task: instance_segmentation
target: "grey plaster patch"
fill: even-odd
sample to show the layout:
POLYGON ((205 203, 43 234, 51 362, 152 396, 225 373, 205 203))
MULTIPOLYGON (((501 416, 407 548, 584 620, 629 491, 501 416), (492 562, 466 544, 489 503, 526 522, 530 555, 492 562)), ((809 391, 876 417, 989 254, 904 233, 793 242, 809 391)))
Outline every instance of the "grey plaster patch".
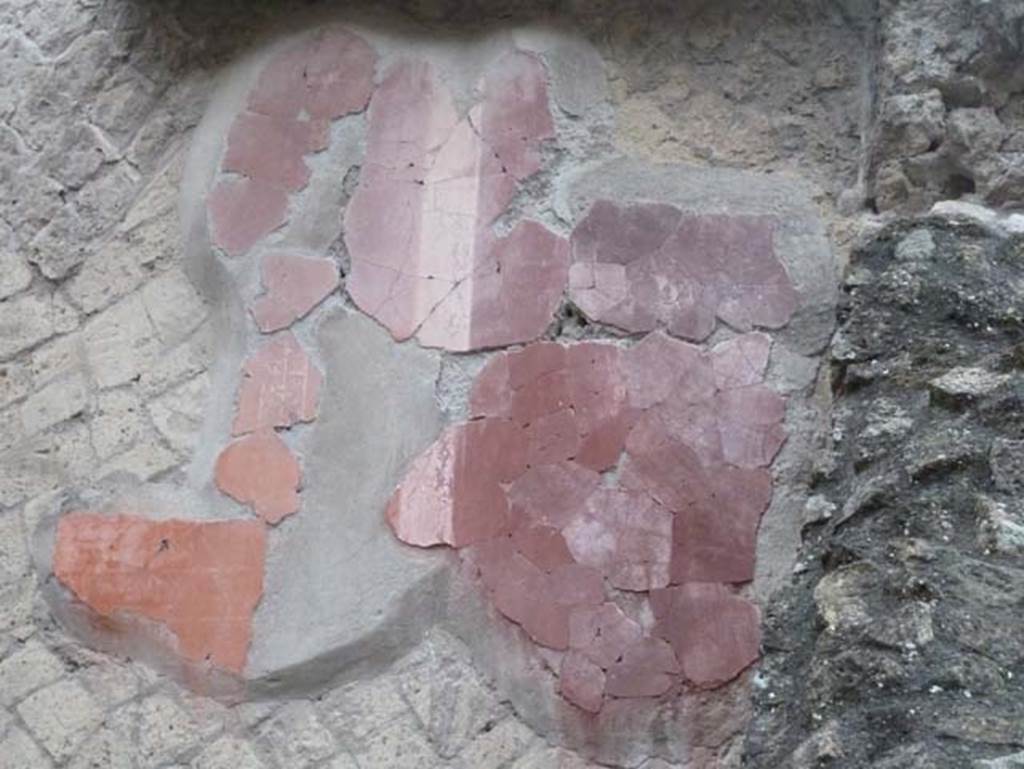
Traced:
POLYGON ((268 686, 326 682, 334 673, 384 665, 419 637, 436 618, 439 582, 448 570, 444 555, 401 546, 388 528, 383 512, 408 463, 435 439, 443 421, 433 393, 440 366, 437 354, 409 344, 397 346, 383 329, 361 314, 339 312, 325 320, 319 330, 319 346, 329 387, 324 389, 318 418, 303 457, 305 484, 301 512, 285 521, 273 534, 268 555, 264 598, 256 613, 248 673, 268 686))

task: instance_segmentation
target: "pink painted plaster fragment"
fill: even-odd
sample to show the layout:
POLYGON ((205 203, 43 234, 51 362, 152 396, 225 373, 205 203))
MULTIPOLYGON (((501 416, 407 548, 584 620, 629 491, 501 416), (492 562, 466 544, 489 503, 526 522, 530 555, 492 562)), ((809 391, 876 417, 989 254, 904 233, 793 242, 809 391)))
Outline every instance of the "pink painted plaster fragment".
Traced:
POLYGON ((261 265, 262 277, 265 293, 255 301, 252 312, 258 326, 263 333, 284 329, 308 313, 338 287, 339 279, 337 267, 332 260, 324 258, 311 258, 289 253, 275 252, 264 257, 261 265))
POLYGON ((421 546, 444 544, 460 547, 507 533, 510 529, 507 498, 502 486, 525 472, 526 448, 524 435, 512 423, 499 419, 485 419, 453 426, 445 430, 440 439, 414 462, 402 484, 392 497, 387 509, 387 518, 396 535, 404 542, 421 546))
POLYGON ((246 661, 252 630, 252 617, 263 590, 263 572, 267 538, 264 524, 249 520, 215 521, 153 520, 136 516, 73 512, 63 516, 58 523, 53 563, 54 576, 79 599, 104 618, 110 632, 119 632, 117 618, 123 612, 161 623, 173 634, 178 655, 194 663, 206 663, 241 674, 246 661))
POLYGON ((724 390, 758 384, 763 381, 771 348, 771 339, 765 333, 751 332, 715 345, 711 352, 711 356, 716 389, 724 390))
POLYGON ((220 180, 210 192, 207 205, 210 218, 213 242, 231 256, 237 256, 246 252, 259 240, 285 223, 288 200, 287 190, 264 181, 247 178, 228 178, 220 180))
POLYGON ((657 621, 655 632, 671 644, 680 663, 685 677, 697 686, 712 687, 728 682, 752 664, 758 658, 760 641, 760 618, 758 610, 750 601, 733 593, 722 585, 710 583, 690 583, 680 586, 651 592, 651 604, 657 621))
POLYGON ((623 590, 644 591, 669 585, 669 566, 672 549, 673 514, 659 505, 647 494, 616 489, 601 488, 594 491, 577 513, 576 517, 563 531, 570 550, 578 562, 590 565, 602 571, 613 586, 623 590))
POLYGON ((312 173, 304 161, 304 155, 325 147, 326 124, 245 112, 236 117, 229 132, 226 152, 221 167, 225 171, 238 173, 293 193, 305 187, 312 173))
POLYGON ((655 697, 664 694, 677 682, 681 668, 671 646, 661 638, 643 637, 630 644, 608 669, 606 687, 607 694, 620 698, 655 697))
POLYGON ((573 518, 574 509, 583 503, 600 483, 600 474, 572 462, 564 462, 555 464, 532 467, 510 485, 508 495, 513 510, 537 523, 559 528, 566 526, 573 518))
POLYGON ((363 110, 368 102, 373 85, 376 54, 362 38, 339 26, 320 30, 315 36, 297 41, 273 57, 264 68, 249 98, 248 105, 251 111, 269 116, 294 118, 303 110, 312 118, 332 119, 363 110))
POLYGON ((417 335, 422 344, 458 351, 527 341, 540 335, 551 321, 568 277, 568 244, 536 222, 520 221, 507 236, 497 237, 491 227, 512 200, 519 182, 539 169, 538 144, 553 135, 543 68, 532 54, 516 54, 497 61, 482 81, 482 99, 467 118, 459 119, 451 95, 424 61, 401 61, 390 69, 370 101, 367 155, 357 190, 346 211, 346 242, 352 258, 352 272, 346 284, 355 304, 385 325, 398 340, 417 335))
POLYGON ((241 503, 248 505, 268 524, 275 525, 284 518, 298 511, 301 475, 298 462, 285 443, 272 430, 263 429, 233 441, 221 452, 216 461, 214 477, 217 487, 224 493, 241 503))
POLYGON ((747 331, 753 327, 780 328, 786 324, 796 307, 796 294, 786 272, 774 254, 772 221, 765 217, 721 215, 685 215, 672 207, 659 204, 620 205, 598 200, 574 231, 571 246, 573 263, 569 273, 570 297, 591 320, 611 324, 634 333, 664 328, 674 335, 700 342, 712 333, 718 318, 738 330, 747 331))
POLYGON ((672 583, 701 582, 746 583, 754 578, 756 539, 760 520, 772 497, 771 472, 762 468, 755 469, 720 467, 715 473, 707 475, 701 486, 703 496, 677 512, 674 518, 673 543, 670 574, 672 583))
POLYGON ((600 712, 603 703, 606 677, 604 671, 592 661, 582 654, 570 651, 563 657, 559 671, 559 690, 563 697, 583 710, 593 713, 600 712))
POLYGON ((298 422, 309 422, 316 418, 320 387, 323 379, 322 375, 290 332, 285 332, 262 345, 244 364, 232 434, 237 436, 265 428, 288 427, 298 422))
POLYGON ((414 464, 388 511, 398 538, 421 544, 469 544, 483 583, 499 612, 520 626, 536 643, 557 650, 569 649, 560 669, 562 696, 583 709, 596 713, 609 698, 658 697, 673 690, 684 674, 700 686, 716 687, 748 664, 749 618, 744 613, 751 606, 724 588, 753 578, 757 526, 772 497, 769 465, 782 442, 783 400, 763 384, 771 341, 761 333, 743 334, 707 350, 657 331, 629 349, 608 342, 539 343, 494 355, 480 372, 469 395, 471 421, 452 428, 414 464), (607 598, 606 585, 624 591, 675 596, 673 585, 681 585, 680 608, 658 616, 659 633, 652 636, 607 598), (703 606, 724 607, 726 625, 702 619, 703 606))

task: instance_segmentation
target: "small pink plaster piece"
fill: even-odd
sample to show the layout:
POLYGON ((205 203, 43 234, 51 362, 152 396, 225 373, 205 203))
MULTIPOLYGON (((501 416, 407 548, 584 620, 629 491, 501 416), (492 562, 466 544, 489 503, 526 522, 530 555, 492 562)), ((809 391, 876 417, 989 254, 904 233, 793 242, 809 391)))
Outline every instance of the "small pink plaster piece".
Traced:
POLYGON ((249 109, 257 113, 280 117, 295 118, 303 108, 311 117, 331 119, 362 110, 366 106, 372 87, 376 54, 361 38, 340 27, 331 27, 294 43, 272 58, 262 71, 256 85, 249 95, 249 109))
POLYGON ((760 384, 763 380, 771 347, 771 339, 766 334, 754 332, 741 335, 716 345, 711 352, 711 357, 716 387, 721 390, 760 384))
POLYGON ((482 82, 483 101, 471 117, 485 141, 501 161, 503 167, 518 180, 522 180, 537 172, 541 164, 539 148, 541 142, 554 137, 554 124, 549 110, 545 70, 539 59, 532 54, 516 51, 505 55, 490 68, 482 82))
POLYGON ((666 693, 676 682, 681 669, 671 646, 661 638, 641 638, 627 647, 621 656, 609 668, 607 673, 606 692, 611 696, 627 698, 646 697, 655 697, 666 693))
POLYGON ((573 563, 574 560, 562 535, 556 528, 526 522, 512 530, 512 541, 518 551, 525 557, 543 571, 549 572, 561 566, 573 563))
POLYGON ((315 150, 322 142, 322 128, 307 121, 243 112, 235 118, 227 139, 227 147, 222 166, 223 171, 239 173, 270 185, 294 192, 305 187, 312 173, 304 161, 305 155, 315 150))
POLYGON ((221 491, 241 503, 251 506, 258 516, 270 525, 276 525, 284 518, 298 511, 301 475, 298 462, 287 446, 272 430, 266 429, 247 435, 232 442, 218 456, 215 467, 215 483, 221 491))
POLYGON ((264 256, 262 264, 262 279, 266 292, 254 302, 253 315, 260 330, 265 333, 285 328, 308 313, 339 286, 338 269, 331 259, 313 258, 278 252, 264 256))
POLYGON ((760 644, 760 615, 756 606, 721 585, 712 583, 691 583, 651 592, 651 602, 656 620, 655 632, 671 644, 686 678, 699 687, 715 687, 731 680, 758 659, 760 644))
POLYGON ((340 27, 332 27, 322 32, 307 55, 303 72, 306 92, 303 107, 312 118, 333 119, 364 110, 372 92, 376 60, 376 53, 362 38, 340 27))
POLYGON ((559 691, 566 700, 586 711, 597 714, 603 705, 605 683, 605 672, 581 653, 570 651, 563 657, 559 671, 559 691))
POLYGON ((574 457, 580 447, 580 440, 575 419, 568 408, 538 417, 524 430, 528 440, 528 465, 533 466, 557 463, 574 457))
POLYGON ((260 347, 244 365, 242 380, 239 387, 238 406, 231 433, 235 436, 270 427, 288 427, 298 422, 309 422, 316 418, 319 394, 323 377, 291 333, 286 331, 260 347))
POLYGON ((592 493, 573 521, 563 531, 570 550, 577 561, 600 569, 614 586, 622 590, 644 591, 668 585, 672 540, 673 516, 646 494, 615 489, 599 488, 592 493))
POLYGON ((597 606, 576 607, 569 616, 570 647, 582 654, 602 668, 607 670, 623 655, 628 648, 641 639, 642 631, 639 624, 627 617, 616 604, 608 602, 597 606))
POLYGON ((281 188, 262 181, 247 178, 237 179, 222 179, 209 193, 208 204, 213 242, 231 256, 237 256, 247 251, 258 241, 285 223, 288 200, 287 192, 281 188))
POLYGON ((357 189, 346 211, 346 243, 353 260, 347 287, 355 303, 387 328, 398 341, 415 335, 422 345, 462 351, 529 341, 541 335, 553 319, 566 284, 569 259, 567 242, 536 222, 519 221, 508 235, 497 237, 491 227, 513 199, 519 181, 539 170, 539 142, 553 133, 543 67, 531 54, 515 54, 498 61, 484 80, 483 100, 461 121, 450 94, 425 62, 401 61, 388 72, 370 101, 367 156, 357 189))

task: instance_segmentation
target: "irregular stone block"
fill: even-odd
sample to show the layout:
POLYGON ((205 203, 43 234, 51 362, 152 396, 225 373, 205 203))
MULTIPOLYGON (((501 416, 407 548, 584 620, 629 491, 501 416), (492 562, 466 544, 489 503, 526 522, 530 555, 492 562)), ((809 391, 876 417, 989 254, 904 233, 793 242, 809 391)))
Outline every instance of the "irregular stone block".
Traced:
POLYGON ((52 568, 57 579, 94 612, 109 619, 122 611, 163 624, 174 635, 177 653, 190 662, 211 664, 238 673, 244 668, 252 630, 252 614, 262 594, 266 534, 262 523, 251 521, 193 522, 179 520, 157 521, 121 515, 113 516, 81 512, 66 514, 59 521, 52 568))

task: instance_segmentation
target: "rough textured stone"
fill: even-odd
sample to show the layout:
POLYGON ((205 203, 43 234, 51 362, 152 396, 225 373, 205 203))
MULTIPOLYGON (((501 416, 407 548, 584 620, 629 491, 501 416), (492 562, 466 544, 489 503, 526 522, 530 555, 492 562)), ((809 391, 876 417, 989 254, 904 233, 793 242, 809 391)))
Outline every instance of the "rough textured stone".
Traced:
POLYGON ((243 521, 191 523, 183 521, 158 522, 140 518, 74 513, 63 516, 59 524, 54 559, 54 574, 78 599, 116 626, 116 612, 132 613, 164 624, 175 635, 177 653, 194 663, 206 662, 238 673, 244 666, 249 645, 253 610, 262 594, 266 536, 261 525, 243 521))

